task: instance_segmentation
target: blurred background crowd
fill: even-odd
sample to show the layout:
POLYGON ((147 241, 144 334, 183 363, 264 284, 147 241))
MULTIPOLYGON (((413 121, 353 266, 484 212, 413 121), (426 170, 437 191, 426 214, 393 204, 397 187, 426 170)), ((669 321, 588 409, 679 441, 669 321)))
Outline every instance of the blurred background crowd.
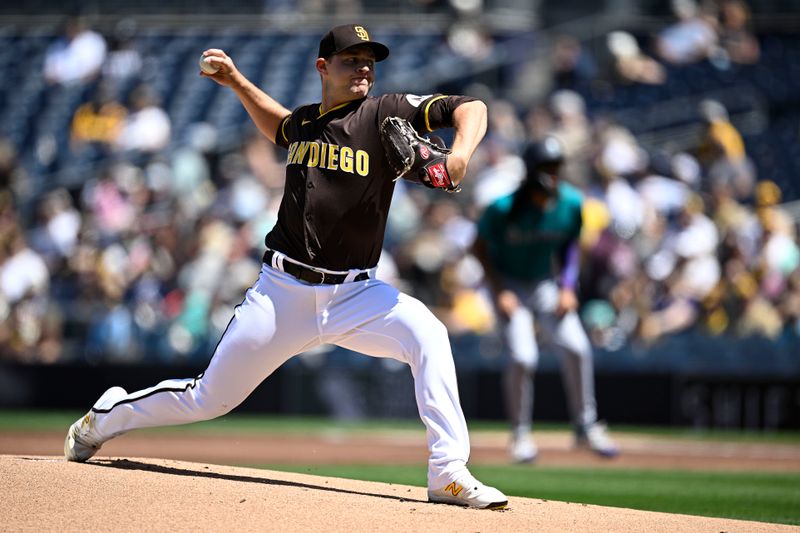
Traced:
MULTIPOLYGON (((264 237, 274 223, 283 188, 284 152, 256 133, 233 94, 198 76, 197 59, 206 47, 223 47, 246 75, 289 108, 318 100, 318 81, 312 65, 319 37, 331 21, 299 25, 302 13, 329 10, 341 17, 362 16, 375 36, 393 49, 389 61, 379 65, 376 92, 456 93, 477 95, 489 105, 489 132, 474 157, 460 195, 446 195, 397 183, 379 275, 429 304, 453 334, 477 346, 494 334, 494 317, 479 264, 469 252, 479 214, 492 201, 513 191, 524 177, 519 152, 526 142, 553 133, 567 148, 566 178, 585 193, 580 313, 595 346, 610 353, 633 345, 646 348, 678 334, 739 338, 764 337, 777 345, 800 340, 800 250, 797 232, 800 187, 800 33, 785 30, 767 2, 760 20, 745 0, 673 0, 671 10, 609 20, 548 21, 537 8, 516 6, 510 13, 504 2, 394 2, 411 23, 399 26, 362 2, 266 2, 255 21, 204 26, 202 22, 162 26, 147 24, 135 16, 53 18, 35 23, 0 17, 0 62, 5 76, 0 93, 0 360, 45 363, 72 361, 169 362, 207 359, 244 293, 259 273, 264 237), (271 14, 282 17, 271 26, 263 21, 271 14)), ((475 348, 478 357, 494 358, 496 353, 475 348)))

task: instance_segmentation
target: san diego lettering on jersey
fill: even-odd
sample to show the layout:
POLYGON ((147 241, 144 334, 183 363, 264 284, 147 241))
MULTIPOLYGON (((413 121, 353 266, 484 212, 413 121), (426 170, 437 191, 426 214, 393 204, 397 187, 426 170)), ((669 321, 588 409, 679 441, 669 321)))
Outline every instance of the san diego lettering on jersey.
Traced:
POLYGON ((290 144, 287 159, 287 164, 291 165, 295 164, 302 165, 312 168, 316 167, 331 170, 338 170, 349 173, 355 173, 361 176, 367 176, 369 172, 369 154, 362 149, 354 150, 347 146, 342 146, 316 141, 295 141, 290 144))

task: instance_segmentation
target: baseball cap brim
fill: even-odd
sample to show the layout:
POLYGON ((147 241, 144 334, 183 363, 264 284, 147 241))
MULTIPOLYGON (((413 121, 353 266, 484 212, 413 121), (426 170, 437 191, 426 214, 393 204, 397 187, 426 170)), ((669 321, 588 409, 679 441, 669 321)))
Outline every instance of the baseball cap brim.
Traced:
POLYGON ((350 48, 360 45, 365 45, 372 49, 375 55, 375 61, 379 62, 385 59, 389 56, 389 51, 388 47, 380 43, 373 41, 362 43, 357 43, 351 46, 345 48, 335 53, 339 53, 350 48))

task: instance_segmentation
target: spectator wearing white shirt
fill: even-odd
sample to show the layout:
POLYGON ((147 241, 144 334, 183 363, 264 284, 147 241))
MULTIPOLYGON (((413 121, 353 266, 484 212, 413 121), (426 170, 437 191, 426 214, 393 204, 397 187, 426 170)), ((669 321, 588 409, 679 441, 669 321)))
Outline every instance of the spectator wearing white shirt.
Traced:
POLYGON ((11 304, 15 303, 32 294, 42 294, 48 289, 50 277, 45 261, 34 251, 28 246, 21 230, 15 229, 9 237, 7 244, 6 257, 0 263, 0 289, 5 300, 11 304))
POLYGON ((672 8, 678 20, 659 34, 656 41, 656 48, 661 58, 669 63, 680 65, 695 63, 711 56, 717 49, 718 36, 716 30, 709 19, 702 13, 694 0, 672 0, 672 8))
POLYGON ((63 35, 49 47, 46 53, 44 63, 44 77, 49 83, 66 85, 90 80, 99 73, 105 59, 107 50, 106 42, 102 35, 87 28, 81 18, 75 16, 67 21, 63 35))
POLYGON ((646 269, 651 278, 665 284, 667 291, 667 305, 645 316, 642 321, 641 336, 646 340, 653 340, 661 336, 683 330, 693 325, 699 319, 699 305, 714 289, 720 280, 722 272, 717 253, 719 235, 716 226, 703 212, 704 206, 700 196, 691 196, 684 210, 680 213, 678 227, 666 237, 661 250, 647 260, 646 269))
POLYGON ((631 238, 643 225, 645 214, 645 205, 639 193, 631 185, 626 178, 638 173, 644 168, 646 156, 632 135, 626 129, 616 126, 610 126, 603 133, 602 146, 595 166, 602 179, 601 198, 608 207, 611 217, 611 224, 616 234, 625 239, 631 238))
POLYGON ((171 131, 171 122, 168 114, 159 104, 157 96, 152 88, 147 85, 141 85, 132 90, 130 112, 117 140, 117 149, 124 151, 136 151, 148 154, 153 154, 163 149, 169 144, 171 131))
POLYGON ((510 194, 517 189, 524 177, 524 164, 521 158, 503 142, 493 138, 489 138, 484 143, 484 151, 486 155, 486 165, 479 170, 475 178, 472 202, 481 209, 489 205, 499 198, 510 194))
POLYGON ((118 22, 110 39, 109 53, 103 66, 103 76, 109 79, 122 82, 140 74, 143 66, 143 60, 139 51, 135 45, 134 40, 137 30, 135 19, 125 18, 118 22))

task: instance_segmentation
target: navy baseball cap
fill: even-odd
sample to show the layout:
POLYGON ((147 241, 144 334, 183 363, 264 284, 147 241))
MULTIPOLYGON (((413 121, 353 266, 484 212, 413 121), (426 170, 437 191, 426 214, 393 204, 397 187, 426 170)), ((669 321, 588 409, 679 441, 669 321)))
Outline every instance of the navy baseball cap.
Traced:
POLYGON ((324 35, 319 44, 319 53, 318 57, 327 58, 339 53, 350 47, 364 44, 369 46, 374 52, 376 61, 383 61, 389 54, 389 50, 387 46, 371 39, 368 31, 365 26, 361 25, 348 24, 334 27, 324 35))

